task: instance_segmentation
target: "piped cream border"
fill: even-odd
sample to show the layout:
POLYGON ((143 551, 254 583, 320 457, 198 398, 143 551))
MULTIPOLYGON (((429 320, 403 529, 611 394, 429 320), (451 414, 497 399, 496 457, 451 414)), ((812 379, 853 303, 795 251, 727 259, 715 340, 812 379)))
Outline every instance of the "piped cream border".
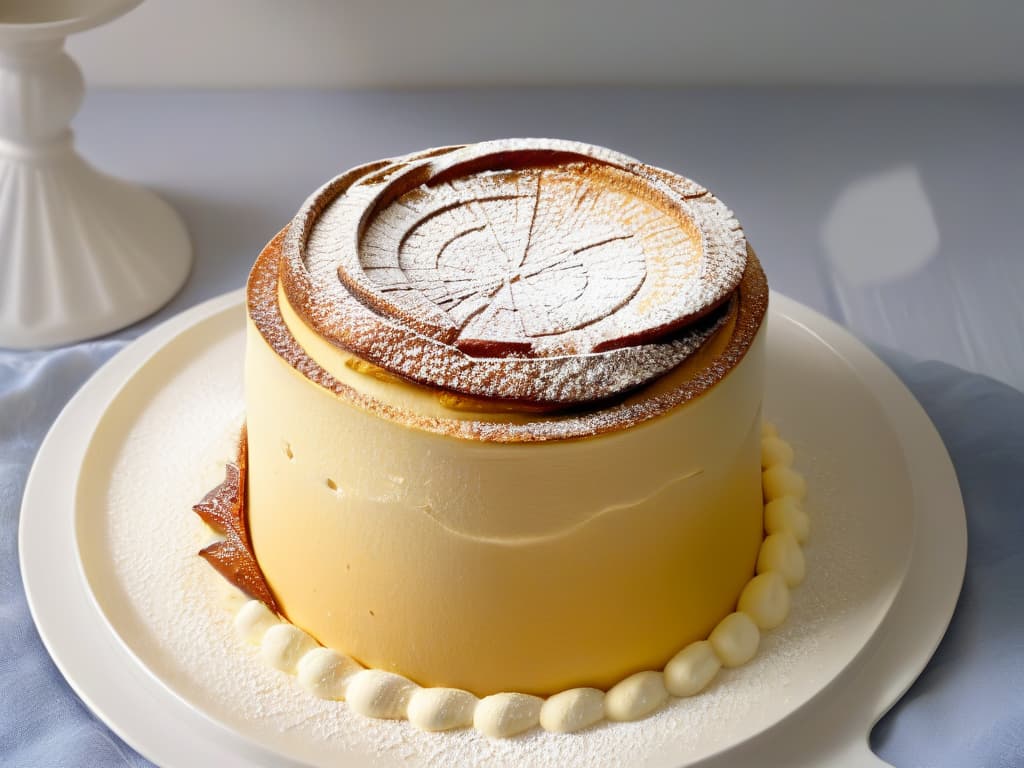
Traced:
POLYGON ((260 601, 248 600, 237 612, 233 623, 241 638, 259 647, 259 655, 267 665, 297 677, 299 683, 317 698, 347 702, 353 710, 366 717, 382 719, 405 719, 423 731, 441 731, 471 726, 491 738, 506 738, 539 726, 550 732, 567 733, 582 730, 604 719, 615 721, 637 721, 657 711, 670 697, 691 697, 707 687, 722 667, 737 667, 751 660, 757 652, 762 632, 780 626, 790 611, 790 590, 801 583, 806 572, 802 548, 809 534, 809 520, 801 505, 806 493, 805 479, 792 468, 793 450, 769 422, 762 427, 762 475, 765 537, 759 552, 755 575, 740 593, 736 611, 723 618, 706 639, 692 643, 678 652, 662 670, 642 671, 629 676, 605 692, 595 688, 573 688, 545 698, 519 693, 497 693, 481 699, 464 690, 438 687, 424 688, 393 672, 364 668, 352 658, 320 645, 302 629, 280 619, 260 601))

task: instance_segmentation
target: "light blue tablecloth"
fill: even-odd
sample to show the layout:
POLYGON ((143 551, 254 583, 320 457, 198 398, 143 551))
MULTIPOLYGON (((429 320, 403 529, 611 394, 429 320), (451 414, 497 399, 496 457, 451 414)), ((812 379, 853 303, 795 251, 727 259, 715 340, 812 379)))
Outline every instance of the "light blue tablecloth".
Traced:
MULTIPOLYGON (((291 216, 307 193, 335 172, 371 158, 429 146, 506 135, 558 135, 605 144, 703 180, 734 207, 761 254, 773 286, 852 328, 862 338, 963 366, 1024 387, 1023 316, 1019 301, 1024 262, 1020 257, 1020 216, 1024 197, 1019 139, 1024 127, 1024 92, 1017 90, 776 91, 627 89, 545 89, 504 91, 393 92, 91 92, 75 126, 81 147, 104 169, 155 186, 184 213, 198 256, 189 285, 159 316, 104 340, 46 352, 0 352, 0 765, 20 767, 148 765, 88 712, 57 672, 34 631, 21 588, 16 549, 20 497, 36 449, 63 405, 97 367, 156 320, 240 284, 259 247, 291 216), (881 240, 859 224, 869 220, 889 236, 881 240)), ((899 767, 1020 768, 1024 765, 1024 393, 990 378, 888 352, 882 354, 926 408, 947 444, 963 487, 970 536, 966 583, 948 635, 920 680, 874 731, 872 743, 879 755, 899 767)))

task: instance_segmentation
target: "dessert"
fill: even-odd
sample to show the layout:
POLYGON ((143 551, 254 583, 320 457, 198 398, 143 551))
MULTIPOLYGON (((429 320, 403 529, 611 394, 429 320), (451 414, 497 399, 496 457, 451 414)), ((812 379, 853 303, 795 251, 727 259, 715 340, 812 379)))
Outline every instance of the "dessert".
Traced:
POLYGON ((755 653, 760 632, 784 620, 791 588, 803 578, 802 480, 790 467, 793 451, 761 425, 767 283, 732 212, 699 184, 602 148, 556 140, 515 140, 437 149, 357 167, 320 188, 259 256, 249 279, 245 423, 239 467, 195 509, 225 537, 202 554, 254 600, 239 613, 238 624, 272 664, 295 674, 320 696, 346 699, 354 709, 374 716, 404 717, 429 730, 473 724, 486 733, 505 735, 539 723, 549 730, 576 730, 601 718, 633 719, 653 710, 669 696, 695 693, 724 665, 740 664, 755 653), (765 498, 774 503, 765 540, 765 498))

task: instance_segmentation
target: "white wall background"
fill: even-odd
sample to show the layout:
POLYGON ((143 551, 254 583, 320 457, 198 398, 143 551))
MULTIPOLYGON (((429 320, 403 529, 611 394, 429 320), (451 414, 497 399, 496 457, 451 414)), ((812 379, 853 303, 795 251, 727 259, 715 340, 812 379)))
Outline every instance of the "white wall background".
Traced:
POLYGON ((146 0, 140 7, 105 27, 76 36, 68 43, 91 84, 193 86, 414 86, 516 84, 807 84, 866 83, 871 84, 1024 83, 1024 2, 1017 0, 670 0, 377 0, 146 0))

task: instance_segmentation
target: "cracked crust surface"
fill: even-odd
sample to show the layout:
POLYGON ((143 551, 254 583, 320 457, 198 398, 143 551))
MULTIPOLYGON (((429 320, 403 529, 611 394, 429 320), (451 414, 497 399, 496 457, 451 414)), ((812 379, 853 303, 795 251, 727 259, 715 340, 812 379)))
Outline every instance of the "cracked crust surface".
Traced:
POLYGON ((435 150, 361 166, 336 178, 312 195, 290 224, 281 243, 280 277, 290 304, 317 334, 364 360, 406 380, 461 396, 560 410, 607 401, 651 382, 693 355, 723 324, 748 266, 747 240, 731 212, 704 188, 687 179, 601 148, 557 140, 511 140, 435 150))

